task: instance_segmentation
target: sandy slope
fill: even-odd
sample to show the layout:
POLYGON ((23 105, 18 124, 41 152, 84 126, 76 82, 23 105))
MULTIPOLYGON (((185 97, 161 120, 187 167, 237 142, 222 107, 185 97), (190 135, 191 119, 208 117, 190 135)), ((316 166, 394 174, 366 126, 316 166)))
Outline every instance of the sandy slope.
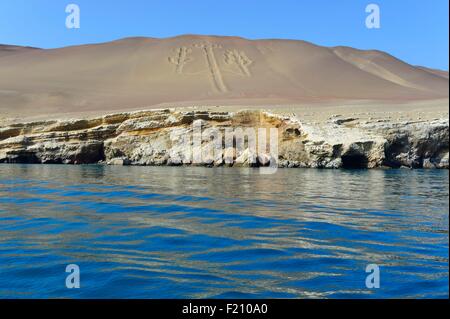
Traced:
POLYGON ((10 55, 28 52, 40 50, 38 48, 28 47, 17 46, 11 45, 4 45, 0 44, 0 57, 4 57, 8 55, 10 55))
POLYGON ((0 117, 28 117, 74 113, 102 113, 116 110, 139 109, 164 106, 220 105, 267 106, 282 105, 312 105, 347 104, 351 101, 371 100, 379 104, 411 103, 422 100, 439 100, 448 105, 448 72, 412 66, 380 51, 362 51, 346 47, 327 48, 300 41, 276 40, 262 40, 252 41, 235 37, 182 36, 168 39, 130 38, 107 43, 48 50, 6 46, 0 46, 0 117))

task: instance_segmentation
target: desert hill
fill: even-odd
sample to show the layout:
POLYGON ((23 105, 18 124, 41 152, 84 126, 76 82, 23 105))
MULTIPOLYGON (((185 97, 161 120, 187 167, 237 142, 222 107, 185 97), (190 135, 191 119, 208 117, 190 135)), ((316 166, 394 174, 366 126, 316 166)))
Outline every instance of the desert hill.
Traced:
POLYGON ((398 101, 398 102, 448 98, 448 72, 410 65, 384 52, 372 50, 364 51, 346 47, 322 47, 304 41, 282 40, 247 40, 242 38, 187 35, 165 39, 145 38, 129 38, 106 43, 51 49, 40 49, 0 45, 0 112, 2 116, 13 116, 49 113, 53 114, 77 112, 123 110, 130 109, 156 107, 160 104, 181 105, 234 105, 271 104, 361 100, 398 101))

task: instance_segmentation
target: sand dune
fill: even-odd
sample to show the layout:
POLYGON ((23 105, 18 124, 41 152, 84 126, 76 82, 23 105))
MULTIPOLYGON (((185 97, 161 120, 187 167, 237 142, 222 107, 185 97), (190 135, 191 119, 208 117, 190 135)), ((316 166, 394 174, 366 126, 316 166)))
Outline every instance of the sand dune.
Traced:
POLYGON ((162 103, 174 105, 231 105, 278 104, 360 100, 396 101, 403 102, 419 100, 448 98, 448 72, 412 66, 380 51, 363 51, 345 47, 328 48, 301 41, 277 40, 248 40, 236 37, 181 36, 167 39, 139 38, 129 38, 107 43, 46 50, 9 46, 0 46, 0 111, 3 116, 31 116, 37 114, 60 114, 64 113, 120 110, 155 107, 162 103))
POLYGON ((425 71, 433 74, 444 78, 449 79, 449 72, 447 71, 439 70, 425 67, 421 66, 418 66, 418 68, 423 70, 425 71))
POLYGON ((16 54, 23 53, 27 52, 40 50, 41 49, 31 47, 27 47, 10 45, 4 45, 0 44, 0 57, 4 57, 4 56, 16 54))

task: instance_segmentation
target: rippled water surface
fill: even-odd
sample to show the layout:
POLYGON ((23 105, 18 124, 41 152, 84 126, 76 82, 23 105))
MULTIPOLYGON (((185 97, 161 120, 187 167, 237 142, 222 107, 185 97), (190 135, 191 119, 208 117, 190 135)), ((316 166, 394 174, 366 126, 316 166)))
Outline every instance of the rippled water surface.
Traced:
POLYGON ((260 175, 258 169, 73 166, 18 165, 0 165, 0 298, 249 298, 284 298, 449 297, 448 282, 449 178, 448 171, 402 170, 346 170, 280 169, 273 175, 260 175), (365 286, 367 264, 378 264, 381 272, 381 288, 370 290, 365 286), (81 270, 81 289, 66 289, 67 264, 78 264, 81 270))

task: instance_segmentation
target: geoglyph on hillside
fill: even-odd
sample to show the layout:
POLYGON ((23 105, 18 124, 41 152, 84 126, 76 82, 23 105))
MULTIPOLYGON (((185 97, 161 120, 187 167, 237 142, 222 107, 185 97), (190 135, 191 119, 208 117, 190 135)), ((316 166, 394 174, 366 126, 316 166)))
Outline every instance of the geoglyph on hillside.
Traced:
MULTIPOLYGON (((240 51, 236 49, 227 49, 223 55, 223 61, 229 67, 227 68, 221 67, 217 59, 216 54, 216 49, 224 49, 221 45, 209 43, 199 43, 191 45, 192 47, 201 50, 202 54, 204 57, 207 68, 196 73, 208 73, 211 84, 213 88, 216 92, 223 93, 230 91, 225 82, 223 74, 225 72, 234 75, 246 77, 251 77, 252 74, 249 68, 253 63, 253 62, 244 51, 240 51)), ((191 75, 183 71, 184 66, 194 60, 191 56, 193 48, 182 46, 174 50, 176 55, 168 58, 169 62, 175 65, 175 72, 178 74, 191 75)))

